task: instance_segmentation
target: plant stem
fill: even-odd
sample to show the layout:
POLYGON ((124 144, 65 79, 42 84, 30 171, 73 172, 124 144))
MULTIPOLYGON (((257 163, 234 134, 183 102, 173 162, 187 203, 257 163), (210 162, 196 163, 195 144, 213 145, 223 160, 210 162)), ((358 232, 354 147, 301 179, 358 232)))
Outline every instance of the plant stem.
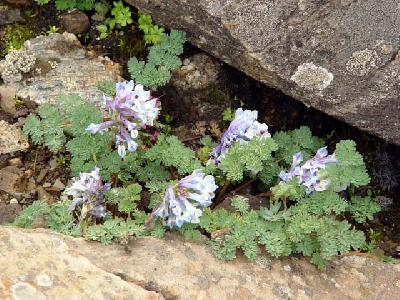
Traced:
POLYGON ((228 180, 227 180, 224 185, 221 189, 216 198, 215 202, 211 205, 211 209, 215 208, 225 197, 224 196, 226 191, 230 185, 231 182, 228 180))

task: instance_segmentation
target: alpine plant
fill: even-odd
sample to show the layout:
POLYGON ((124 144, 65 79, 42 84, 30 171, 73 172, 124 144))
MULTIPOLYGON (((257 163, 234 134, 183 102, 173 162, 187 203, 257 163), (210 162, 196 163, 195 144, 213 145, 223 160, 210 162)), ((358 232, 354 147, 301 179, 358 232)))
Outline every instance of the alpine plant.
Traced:
POLYGON ((199 219, 202 214, 202 208, 210 206, 215 195, 214 192, 218 187, 215 183, 214 177, 210 175, 206 175, 200 170, 195 170, 192 174, 187 176, 182 179, 174 186, 169 186, 165 194, 163 202, 154 210, 153 214, 162 219, 163 224, 171 228, 174 227, 180 227, 185 223, 200 223, 199 219))
POLYGON ((102 103, 104 108, 108 109, 108 117, 111 119, 98 124, 91 123, 86 130, 93 134, 99 133, 101 134, 108 130, 113 130, 115 133, 115 142, 118 153, 122 159, 126 154, 126 149, 130 152, 136 151, 138 145, 135 140, 138 136, 139 132, 138 130, 147 126, 154 126, 154 120, 158 117, 160 109, 158 99, 151 97, 150 91, 145 90, 141 84, 135 85, 133 81, 116 83, 116 97, 110 97, 103 95, 103 99, 102 103))
POLYGON ((210 161, 218 165, 223 157, 227 154, 229 150, 232 145, 237 142, 241 143, 245 143, 251 140, 256 137, 266 138, 267 137, 272 137, 268 131, 268 126, 264 123, 260 123, 257 121, 258 113, 256 110, 252 111, 240 108, 236 110, 234 120, 230 124, 228 128, 224 133, 221 139, 221 143, 211 151, 210 156, 210 161))
POLYGON ((72 196, 73 200, 69 208, 70 211, 74 211, 79 205, 81 208, 81 217, 80 215, 81 222, 89 214, 95 218, 103 218, 106 214, 106 210, 105 203, 104 194, 111 186, 109 183, 103 184, 99 174, 99 168, 94 168, 92 172, 88 173, 80 173, 79 179, 75 178, 71 186, 64 191, 66 195, 72 196))
POLYGON ((309 194, 315 191, 323 191, 327 189, 330 183, 331 182, 327 179, 320 178, 319 173, 320 170, 325 168, 328 164, 334 164, 338 163, 335 154, 328 155, 327 147, 323 147, 318 150, 314 157, 308 160, 302 165, 300 165, 303 160, 303 154, 299 152, 293 155, 292 165, 288 172, 281 171, 279 175, 281 182, 289 182, 292 178, 297 177, 299 184, 305 185, 307 194, 309 194))

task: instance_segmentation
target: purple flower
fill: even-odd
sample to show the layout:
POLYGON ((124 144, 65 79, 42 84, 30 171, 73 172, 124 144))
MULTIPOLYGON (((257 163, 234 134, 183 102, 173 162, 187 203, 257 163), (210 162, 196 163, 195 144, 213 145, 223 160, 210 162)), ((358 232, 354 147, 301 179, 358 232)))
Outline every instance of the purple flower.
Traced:
POLYGON ((215 183, 214 177, 210 175, 206 175, 200 170, 195 170, 192 174, 187 176, 182 179, 174 186, 170 186, 167 190, 162 203, 154 210, 154 214, 162 219, 165 225, 171 227, 180 227, 185 223, 199 223, 199 219, 202 214, 201 208, 211 205, 211 200, 215 197, 214 192, 218 187, 215 183))
POLYGON ((299 164, 303 161, 303 156, 301 152, 296 153, 293 157, 292 163, 291 167, 288 172, 281 171, 279 175, 280 181, 286 182, 290 180, 294 177, 298 177, 298 182, 306 187, 307 195, 314 191, 323 191, 327 189, 330 185, 330 181, 319 177, 318 174, 321 169, 325 169, 326 166, 330 164, 336 164, 337 160, 334 154, 328 155, 327 147, 323 147, 318 150, 314 157, 308 160, 302 165, 299 164))
POLYGON ((235 117, 228 128, 224 133, 222 137, 221 142, 218 146, 214 148, 210 155, 211 159, 214 163, 218 164, 220 161, 229 150, 229 149, 235 142, 245 143, 251 140, 256 137, 271 137, 268 131, 268 127, 265 123, 260 123, 257 121, 258 111, 243 110, 242 108, 238 108, 235 113, 235 117))
POLYGON ((104 198, 104 192, 110 188, 110 184, 103 184, 100 178, 99 172, 99 168, 95 168, 92 172, 88 173, 80 173, 80 178, 78 179, 74 178, 74 181, 70 187, 66 189, 64 193, 68 195, 72 196, 73 200, 69 208, 72 212, 78 206, 82 206, 81 213, 81 220, 83 220, 89 212, 93 217, 99 218, 104 217, 106 212, 104 198))
POLYGON ((118 154, 123 158, 126 154, 126 150, 133 153, 137 148, 137 144, 134 140, 138 135, 138 131, 139 127, 148 125, 153 126, 155 120, 158 116, 160 110, 157 103, 157 99, 151 97, 150 92, 144 90, 142 85, 134 85, 133 81, 116 83, 116 94, 115 98, 103 96, 103 106, 109 110, 109 115, 112 120, 97 124, 91 124, 85 129, 92 134, 99 133, 103 133, 109 129, 115 130, 115 138, 118 154))

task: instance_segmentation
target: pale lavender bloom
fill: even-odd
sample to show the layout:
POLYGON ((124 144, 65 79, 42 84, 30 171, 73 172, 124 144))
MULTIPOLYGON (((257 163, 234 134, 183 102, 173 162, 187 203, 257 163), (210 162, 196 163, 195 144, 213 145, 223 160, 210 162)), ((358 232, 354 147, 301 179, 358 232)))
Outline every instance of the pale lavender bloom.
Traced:
POLYGON ((185 223, 199 223, 199 219, 202 214, 201 208, 211 205, 211 201, 215 196, 214 192, 218 187, 215 183, 214 177, 210 175, 206 175, 200 170, 196 170, 191 174, 182 179, 174 186, 170 186, 167 190, 162 203, 155 209, 154 214, 162 219, 164 224, 169 227, 180 227, 185 223))
POLYGON ((81 213, 81 220, 85 218, 88 212, 94 217, 99 218, 104 217, 106 212, 105 205, 104 196, 104 192, 110 188, 110 184, 103 184, 100 177, 99 172, 99 168, 96 167, 92 172, 88 173, 80 173, 79 179, 74 178, 73 184, 65 190, 65 194, 72 196, 73 200, 69 208, 72 212, 77 206, 82 206, 81 213))
POLYGON ((86 129, 88 132, 93 134, 100 133, 102 134, 108 130, 108 128, 109 128, 114 125, 115 122, 113 121, 108 121, 101 123, 97 124, 91 123, 86 129))
POLYGON ((257 121, 258 111, 243 110, 242 108, 238 108, 235 113, 235 117, 228 128, 224 133, 221 139, 221 143, 216 147, 213 150, 210 155, 212 161, 214 161, 217 165, 220 161, 229 150, 229 149, 235 142, 245 143, 251 140, 256 137, 269 137, 271 136, 268 131, 268 127, 265 123, 260 123, 257 121))
POLYGON ((294 177, 298 177, 298 182, 306 187, 307 195, 314 191, 324 191, 329 187, 330 181, 326 179, 319 178, 318 173, 321 169, 325 169, 326 166, 330 164, 336 164, 337 160, 334 154, 328 155, 327 147, 323 147, 318 150, 314 157, 308 160, 302 165, 299 164, 303 161, 303 156, 301 152, 296 153, 293 157, 292 165, 288 172, 281 171, 279 175, 280 181, 286 182, 290 180, 294 177))
POLYGON ((115 140, 118 153, 123 158, 126 154, 126 150, 133 153, 137 148, 137 143, 133 140, 138 137, 138 132, 139 126, 144 126, 148 125, 153 126, 154 120, 158 117, 159 111, 156 98, 151 98, 150 91, 145 91, 142 85, 135 85, 133 81, 116 83, 116 94, 115 98, 103 96, 103 106, 109 110, 109 115, 112 120, 97 124, 90 124, 86 130, 92 134, 99 133, 103 133, 112 127, 115 131, 115 140))

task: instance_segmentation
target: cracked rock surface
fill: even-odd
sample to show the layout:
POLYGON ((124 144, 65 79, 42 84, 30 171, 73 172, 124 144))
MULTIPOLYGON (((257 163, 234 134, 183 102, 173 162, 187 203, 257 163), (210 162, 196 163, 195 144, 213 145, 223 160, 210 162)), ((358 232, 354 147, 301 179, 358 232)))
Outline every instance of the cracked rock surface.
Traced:
POLYGON ((190 42, 267 85, 278 88, 286 94, 359 128, 374 134, 386 140, 400 145, 400 8, 398 0, 347 0, 329 1, 295 0, 268 1, 258 0, 175 0, 171 1, 157 0, 125 0, 129 3, 151 14, 157 23, 186 31, 190 42))
POLYGON ((241 257, 232 262, 223 262, 213 256, 209 247, 202 242, 186 242, 176 235, 168 234, 164 239, 148 238, 135 239, 127 248, 116 244, 108 246, 60 235, 43 229, 26 230, 0 226, 0 299, 131 299, 135 300, 156 299, 212 300, 237 299, 364 299, 394 300, 400 293, 400 265, 385 264, 367 257, 347 256, 334 260, 325 271, 319 271, 304 259, 288 258, 280 260, 261 255, 253 262, 241 257))

